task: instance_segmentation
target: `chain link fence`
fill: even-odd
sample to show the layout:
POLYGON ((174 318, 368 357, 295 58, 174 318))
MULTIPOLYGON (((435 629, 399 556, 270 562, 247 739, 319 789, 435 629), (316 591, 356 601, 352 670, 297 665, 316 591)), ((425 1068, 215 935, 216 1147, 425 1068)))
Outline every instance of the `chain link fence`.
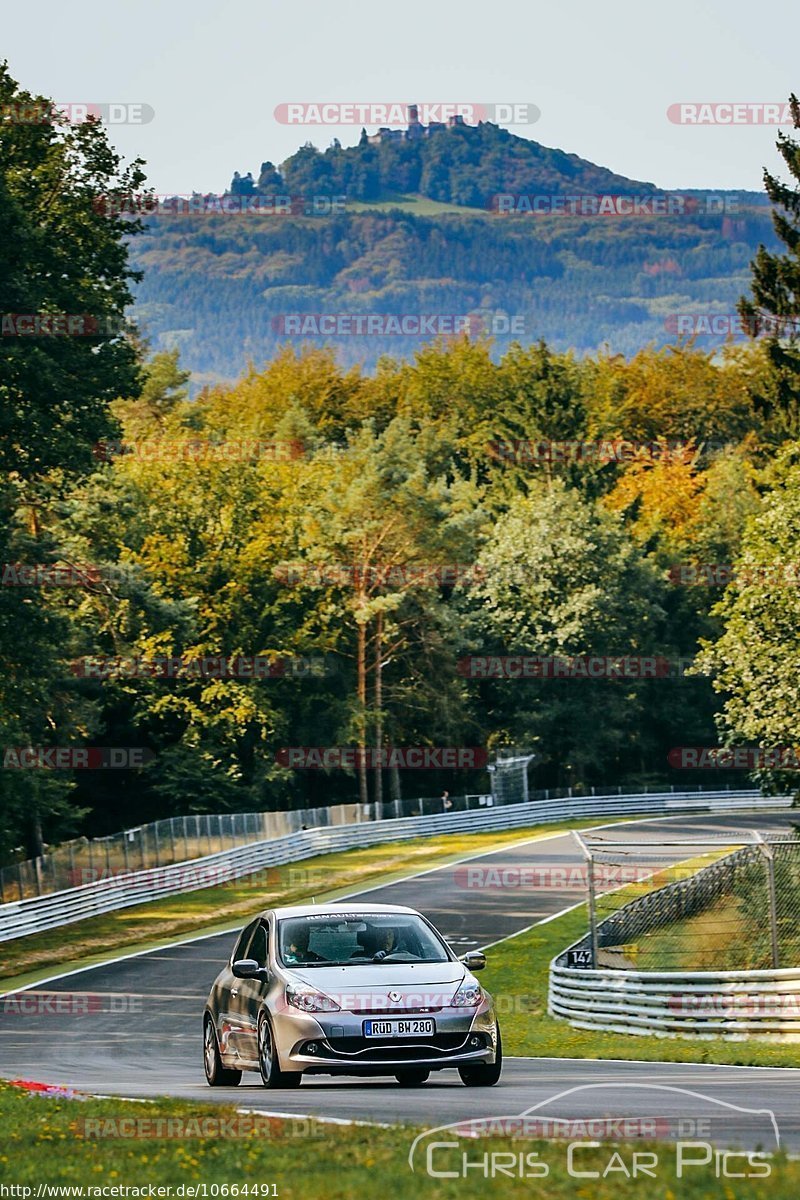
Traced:
POLYGON ((570 951, 573 964, 625 970, 669 972, 735 970, 762 970, 800 966, 800 824, 785 831, 755 832, 747 840, 723 830, 718 836, 648 845, 639 841, 620 842, 600 841, 573 834, 583 851, 590 930, 586 938, 570 951))
POLYGON ((50 850, 40 858, 13 863, 0 869, 0 903, 31 898, 135 871, 167 866, 257 842, 280 837, 308 828, 322 828, 390 818, 433 815, 445 811, 465 811, 494 803, 490 794, 464 796, 408 799, 384 803, 379 814, 375 805, 352 804, 291 811, 214 814, 179 816, 135 827, 107 837, 73 840, 50 850))

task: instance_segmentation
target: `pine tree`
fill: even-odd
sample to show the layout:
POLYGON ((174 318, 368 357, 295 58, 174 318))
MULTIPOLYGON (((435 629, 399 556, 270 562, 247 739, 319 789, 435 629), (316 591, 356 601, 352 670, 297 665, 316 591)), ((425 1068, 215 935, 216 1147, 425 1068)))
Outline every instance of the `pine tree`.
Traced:
MULTIPOLYGON (((788 250, 787 254, 772 254, 761 244, 751 265, 753 274, 751 286, 752 300, 742 296, 738 309, 747 330, 752 336, 767 335, 766 350, 775 374, 775 386, 771 396, 761 400, 767 416, 774 417, 781 433, 788 438, 800 434, 800 258, 800 142, 779 131, 776 146, 797 186, 784 183, 764 168, 764 188, 775 208, 771 217, 776 233, 788 250)), ((800 128, 800 103, 793 93, 789 102, 795 131, 800 128)))

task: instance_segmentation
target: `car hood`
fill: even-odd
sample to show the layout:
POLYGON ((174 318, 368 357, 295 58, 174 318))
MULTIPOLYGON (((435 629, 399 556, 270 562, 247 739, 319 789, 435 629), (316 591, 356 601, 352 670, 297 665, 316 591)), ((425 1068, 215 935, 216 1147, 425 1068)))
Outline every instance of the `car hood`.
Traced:
POLYGON ((419 992, 420 988, 439 989, 444 993, 450 994, 460 985, 466 974, 465 966, 457 962, 444 963, 361 964, 331 967, 294 968, 285 970, 288 980, 296 980, 323 992, 349 992, 353 993, 398 991, 403 994, 419 992))

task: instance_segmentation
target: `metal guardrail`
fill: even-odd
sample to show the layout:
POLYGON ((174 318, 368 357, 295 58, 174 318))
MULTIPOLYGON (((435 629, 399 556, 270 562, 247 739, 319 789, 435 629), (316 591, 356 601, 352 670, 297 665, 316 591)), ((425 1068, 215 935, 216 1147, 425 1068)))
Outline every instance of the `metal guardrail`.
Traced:
POLYGON ((601 818, 629 814, 667 815, 683 812, 734 811, 743 809, 789 807, 790 798, 763 798, 758 791, 725 791, 574 798, 493 806, 464 811, 308 829, 160 868, 127 872, 54 893, 0 905, 0 941, 14 939, 131 906, 224 883, 267 867, 283 865, 326 853, 393 841, 444 834, 517 828, 586 817, 601 818))
POLYGON ((800 967, 771 970, 700 972, 638 972, 630 970, 568 968, 559 964, 560 955, 550 965, 549 1012, 577 1028, 629 1034, 706 1038, 717 1037, 733 1040, 760 1035, 800 1040, 800 967))

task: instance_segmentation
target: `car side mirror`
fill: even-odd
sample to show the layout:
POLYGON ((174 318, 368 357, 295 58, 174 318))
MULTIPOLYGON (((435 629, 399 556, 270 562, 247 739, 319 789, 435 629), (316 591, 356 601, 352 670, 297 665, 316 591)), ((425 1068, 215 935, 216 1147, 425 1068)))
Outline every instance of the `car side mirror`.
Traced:
POLYGON ((267 977, 267 971, 259 965, 256 959, 242 959, 234 962, 231 968, 233 974, 236 978, 243 979, 258 979, 265 980, 267 977))
POLYGON ((475 972, 484 969, 486 965, 486 955, 481 951, 471 951, 460 957, 462 961, 468 970, 475 972))

